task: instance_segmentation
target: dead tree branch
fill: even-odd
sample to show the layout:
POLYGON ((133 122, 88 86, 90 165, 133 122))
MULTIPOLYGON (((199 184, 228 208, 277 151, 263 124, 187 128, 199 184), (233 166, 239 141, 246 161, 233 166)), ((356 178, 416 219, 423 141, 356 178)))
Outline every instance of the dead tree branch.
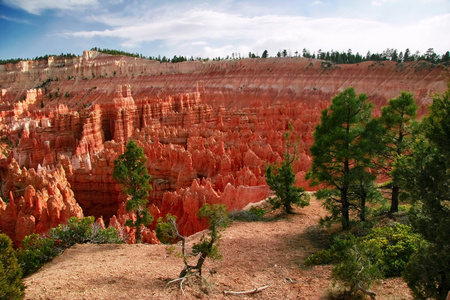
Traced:
POLYGON ((257 293, 263 290, 268 288, 270 286, 268 285, 265 286, 256 288, 251 290, 243 291, 224 291, 222 292, 226 295, 237 295, 248 294, 252 294, 257 293))

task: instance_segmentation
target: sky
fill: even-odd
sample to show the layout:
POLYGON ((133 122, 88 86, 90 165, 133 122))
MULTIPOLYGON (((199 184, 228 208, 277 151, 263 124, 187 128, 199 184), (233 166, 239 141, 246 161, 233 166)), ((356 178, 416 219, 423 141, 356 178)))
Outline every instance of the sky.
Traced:
POLYGON ((443 54, 450 49, 450 0, 249 0, 149 0, 145 1, 131 0, 0 0, 0 59, 21 58, 32 58, 49 54, 71 53, 78 55, 94 47, 113 49, 150 56, 178 56, 211 58, 238 55, 246 58, 250 52, 260 55, 267 49, 269 56, 275 56, 278 51, 286 49, 289 54, 301 53, 304 48, 315 54, 317 50, 347 52, 350 48, 354 54, 381 53, 389 47, 404 52, 408 47, 412 53, 418 51, 423 54, 430 47, 438 54, 443 54))

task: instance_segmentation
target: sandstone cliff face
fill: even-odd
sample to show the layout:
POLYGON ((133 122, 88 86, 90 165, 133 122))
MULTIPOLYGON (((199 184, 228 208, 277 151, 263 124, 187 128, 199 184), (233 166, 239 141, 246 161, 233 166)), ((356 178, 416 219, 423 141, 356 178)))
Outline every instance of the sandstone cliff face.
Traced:
MULTIPOLYGON (((432 92, 443 92, 447 87, 441 68, 423 63, 368 62, 355 65, 325 65, 320 61, 300 58, 250 59, 236 61, 163 63, 126 57, 111 56, 87 50, 82 57, 63 61, 49 60, 48 64, 28 62, 0 67, 0 130, 14 145, 9 157, 15 160, 8 172, 5 163, 2 170, 3 194, 10 195, 9 204, 0 202, 0 230, 6 232, 17 242, 32 231, 42 233, 73 215, 93 215, 126 232, 131 229, 123 227, 125 220, 133 217, 124 210, 125 197, 112 177, 114 161, 123 151, 126 141, 133 138, 144 150, 153 188, 150 197, 149 208, 155 218, 170 213, 177 215, 182 233, 188 235, 204 228, 206 224, 196 218, 198 210, 204 203, 225 203, 229 211, 241 209, 247 204, 261 200, 270 194, 264 176, 265 164, 281 161, 285 145, 283 134, 291 123, 294 128, 293 139, 300 140, 299 159, 294 166, 298 186, 308 187, 303 176, 312 163, 308 151, 313 142, 312 132, 319 121, 321 110, 328 106, 332 97, 348 86, 354 86, 358 93, 367 93, 376 106, 375 114, 379 113, 379 108, 402 91, 413 92, 420 107, 419 114, 424 114, 432 92), (17 183, 31 177, 26 186, 17 183), (52 184, 43 185, 41 177, 52 184)), ((154 222, 145 232, 144 240, 155 243, 154 222)))

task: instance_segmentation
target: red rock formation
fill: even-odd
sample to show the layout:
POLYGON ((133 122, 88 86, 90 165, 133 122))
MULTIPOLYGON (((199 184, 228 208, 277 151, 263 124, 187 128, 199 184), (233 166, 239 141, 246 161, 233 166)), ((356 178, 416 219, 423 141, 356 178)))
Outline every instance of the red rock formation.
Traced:
POLYGON ((9 190, 9 200, 8 205, 0 199, 0 230, 6 233, 18 246, 24 237, 32 233, 44 233, 62 223, 65 223, 71 216, 83 217, 83 213, 81 208, 76 201, 73 193, 67 180, 63 167, 59 164, 56 168, 50 169, 39 167, 37 171, 33 169, 20 168, 17 162, 14 159, 9 166, 9 171, 6 180, 7 189, 9 190))
MULTIPOLYGON (((134 217, 124 210, 125 197, 112 177, 114 161, 123 151, 126 141, 132 137, 144 150, 153 188, 149 198, 149 208, 155 218, 169 212, 178 216, 181 231, 187 235, 204 228, 205 224, 197 219, 198 209, 205 203, 226 203, 228 210, 240 209, 250 202, 258 201, 269 195, 263 172, 267 164, 281 161, 285 145, 283 134, 291 123, 294 128, 292 139, 300 142, 299 160, 294 163, 297 185, 307 187, 304 176, 312 163, 308 150, 313 143, 313 131, 320 118, 320 111, 328 106, 332 97, 348 86, 354 86, 358 93, 367 93, 376 106, 376 111, 403 90, 413 92, 423 114, 433 92, 443 92, 447 85, 440 66, 429 67, 425 61, 399 64, 392 62, 367 62, 354 65, 334 65, 325 68, 320 61, 301 58, 248 59, 235 61, 164 63, 127 57, 105 55, 94 51, 85 51, 82 57, 66 60, 49 59, 48 63, 31 61, 0 66, 0 131, 16 145, 11 153, 18 165, 14 172, 28 174, 8 178, 5 192, 11 191, 9 204, 0 201, 0 225, 18 241, 29 232, 43 232, 72 214, 79 215, 74 197, 86 215, 93 215, 127 235, 131 230, 124 227, 125 219, 134 217), (16 178, 36 178, 25 186, 16 178), (46 89, 35 90, 36 81, 44 85, 46 89)), ((154 223, 142 234, 146 241, 155 242, 154 223)))
POLYGON ((187 236, 206 228, 207 224, 204 220, 198 220, 197 214, 199 210, 205 203, 216 204, 222 204, 226 205, 228 211, 233 211, 240 210, 250 203, 258 202, 268 196, 270 190, 267 185, 249 187, 241 186, 236 187, 230 184, 227 185, 222 193, 216 191, 209 180, 203 179, 200 184, 200 180, 194 180, 189 188, 184 189, 180 189, 174 192, 168 192, 164 194, 162 202, 160 214, 163 216, 169 213, 178 216, 177 223, 180 229, 180 233, 187 236))

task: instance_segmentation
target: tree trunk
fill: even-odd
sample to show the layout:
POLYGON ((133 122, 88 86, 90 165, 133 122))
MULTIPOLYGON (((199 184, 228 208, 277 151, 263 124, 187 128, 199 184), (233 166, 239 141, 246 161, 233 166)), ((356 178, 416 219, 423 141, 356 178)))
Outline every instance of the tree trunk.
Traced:
POLYGON ((347 191, 348 193, 348 188, 345 188, 341 190, 341 194, 342 214, 342 225, 344 230, 349 228, 350 227, 349 216, 349 205, 347 191))
POLYGON ((135 238, 136 236, 136 244, 141 243, 141 234, 140 225, 135 227, 136 229, 135 238))
POLYGON ((201 254, 199 259, 195 268, 199 271, 199 274, 201 277, 202 273, 202 267, 204 262, 206 258, 207 257, 202 254, 201 254))
POLYGON ((292 207, 290 203, 286 203, 285 205, 285 209, 287 214, 293 214, 293 212, 292 207))
POLYGON ((364 194, 361 198, 361 203, 360 207, 361 205, 360 217, 360 221, 365 221, 366 217, 366 208, 365 210, 366 202, 366 197, 364 194))
MULTIPOLYGON (((348 198, 349 182, 348 184, 349 179, 348 179, 350 171, 350 166, 348 158, 346 158, 344 162, 343 175, 344 180, 342 189, 341 190, 341 194, 342 216, 342 225, 344 230, 349 228, 350 227, 349 216, 349 205, 348 198)), ((348 132, 348 127, 347 129, 347 134, 348 132)))
POLYGON ((399 203, 398 199, 399 195, 399 186, 398 186, 394 184, 392 188, 391 203, 390 214, 398 212, 398 207, 399 203))
POLYGON ((179 278, 182 278, 186 276, 188 272, 188 270, 191 268, 187 265, 185 265, 185 266, 181 272, 180 273, 179 278))

